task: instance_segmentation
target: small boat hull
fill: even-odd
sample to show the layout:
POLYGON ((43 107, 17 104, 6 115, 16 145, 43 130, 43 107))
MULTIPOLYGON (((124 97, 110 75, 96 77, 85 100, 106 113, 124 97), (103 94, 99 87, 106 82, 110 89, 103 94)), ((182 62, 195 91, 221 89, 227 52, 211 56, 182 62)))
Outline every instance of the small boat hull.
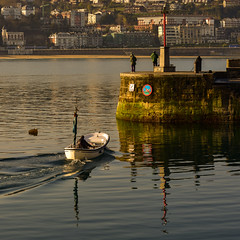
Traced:
POLYGON ((87 149, 73 147, 72 145, 69 146, 64 149, 65 153, 66 159, 71 160, 83 160, 92 159, 96 158, 100 156, 104 153, 106 146, 108 143, 110 139, 109 135, 103 133, 95 132, 97 133, 92 133, 84 136, 87 142, 88 142, 95 147, 87 149))
POLYGON ((100 156, 104 153, 104 149, 105 148, 92 151, 94 150, 86 150, 75 148, 65 148, 65 155, 67 159, 72 160, 77 159, 79 160, 92 159, 96 158, 100 156))

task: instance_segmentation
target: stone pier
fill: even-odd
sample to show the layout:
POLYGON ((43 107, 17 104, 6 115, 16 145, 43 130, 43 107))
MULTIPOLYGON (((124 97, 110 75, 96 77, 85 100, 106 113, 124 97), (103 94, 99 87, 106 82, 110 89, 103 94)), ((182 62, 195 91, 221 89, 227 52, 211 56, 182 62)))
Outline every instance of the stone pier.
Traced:
POLYGON ((121 83, 119 98, 116 115, 118 119, 143 122, 225 122, 240 121, 240 60, 236 59, 234 60, 228 60, 226 71, 218 72, 203 72, 199 73, 187 72, 147 72, 125 73, 120 73, 121 83))

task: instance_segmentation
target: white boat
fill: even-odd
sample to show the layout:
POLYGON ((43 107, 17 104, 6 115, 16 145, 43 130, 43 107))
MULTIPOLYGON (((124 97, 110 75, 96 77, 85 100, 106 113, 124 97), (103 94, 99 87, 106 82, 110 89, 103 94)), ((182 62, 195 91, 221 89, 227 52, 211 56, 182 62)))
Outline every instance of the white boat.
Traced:
POLYGON ((69 160, 84 160, 97 158, 103 154, 106 147, 110 139, 110 137, 108 134, 99 132, 96 132, 85 135, 84 134, 84 139, 92 146, 87 148, 78 147, 77 144, 72 144, 67 147, 64 149, 66 158, 69 160))

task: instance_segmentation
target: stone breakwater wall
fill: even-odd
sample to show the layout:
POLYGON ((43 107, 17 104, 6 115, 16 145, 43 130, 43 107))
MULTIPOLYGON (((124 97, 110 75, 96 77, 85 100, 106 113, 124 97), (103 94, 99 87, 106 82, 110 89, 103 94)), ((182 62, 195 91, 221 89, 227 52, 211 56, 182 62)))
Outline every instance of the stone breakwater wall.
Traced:
MULTIPOLYGON (((159 52, 159 48, 154 48, 100 48, 78 49, 30 49, 12 50, 14 49, 6 50, 0 50, 0 55, 14 55, 12 54, 21 55, 25 55, 29 54, 34 55, 108 55, 129 56, 132 51, 138 56, 150 56, 153 51, 159 52)), ((220 56, 224 57, 229 56, 240 56, 240 48, 227 48, 229 47, 222 48, 218 47, 208 48, 192 47, 180 48, 172 47, 170 50, 170 56, 220 56)))
POLYGON ((228 72, 206 73, 176 72, 168 73, 138 72, 140 73, 121 73, 121 82, 118 106, 117 107, 116 117, 119 119, 142 122, 225 122, 240 121, 240 82, 236 79, 230 81, 226 79, 230 76, 228 72), (149 84, 152 89, 144 93, 143 87, 149 84))
MULTIPOLYGON (((143 56, 150 56, 151 54, 154 50, 158 52, 159 52, 159 48, 96 48, 94 49, 63 49, 65 50, 57 49, 34 50, 33 49, 33 54, 38 55, 112 55, 125 56, 129 56, 132 51, 136 54, 134 55, 143 56)), ((170 51, 170 56, 224 56, 240 56, 240 48, 171 48, 170 51)))

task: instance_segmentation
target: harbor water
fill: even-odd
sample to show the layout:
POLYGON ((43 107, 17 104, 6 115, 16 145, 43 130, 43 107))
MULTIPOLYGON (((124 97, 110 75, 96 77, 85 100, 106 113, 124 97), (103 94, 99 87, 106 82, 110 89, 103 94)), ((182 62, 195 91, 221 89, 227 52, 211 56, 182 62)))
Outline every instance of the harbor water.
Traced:
MULTIPOLYGON (((240 181, 240 125, 230 124, 209 125, 199 124, 156 124, 128 122, 117 120, 115 116, 120 84, 120 72, 130 72, 129 59, 13 59, 0 61, 0 102, 1 106, 0 123, 0 199, 1 215, 0 236, 2 240, 52 239, 111 240, 167 239, 172 240, 185 239, 238 240, 240 233, 240 193, 238 185, 240 181), (83 162, 66 160, 63 149, 73 141, 72 125, 75 106, 79 108, 78 136, 97 131, 107 132, 111 137, 106 154, 95 160, 83 162), (28 130, 38 128, 38 136, 30 135, 28 130)), ((203 71, 226 70, 226 58, 203 58, 203 71)), ((175 58, 170 61, 176 66, 177 71, 192 71, 195 58, 175 58)), ((152 71, 151 59, 138 59, 135 71, 152 71)))

